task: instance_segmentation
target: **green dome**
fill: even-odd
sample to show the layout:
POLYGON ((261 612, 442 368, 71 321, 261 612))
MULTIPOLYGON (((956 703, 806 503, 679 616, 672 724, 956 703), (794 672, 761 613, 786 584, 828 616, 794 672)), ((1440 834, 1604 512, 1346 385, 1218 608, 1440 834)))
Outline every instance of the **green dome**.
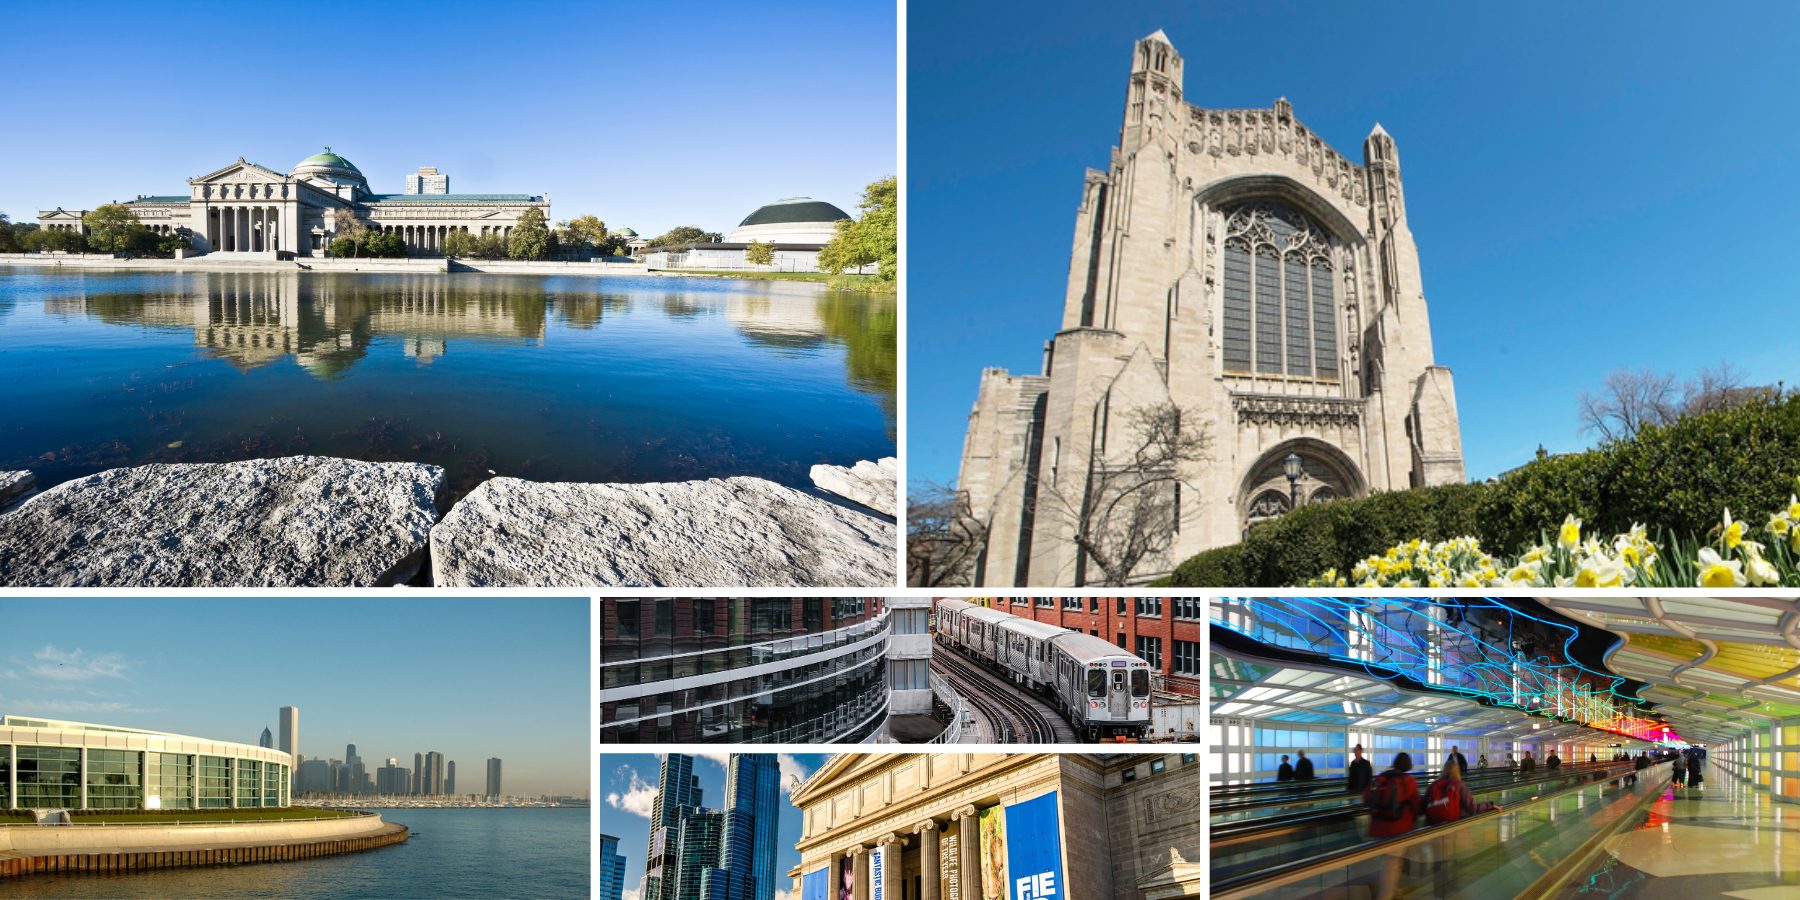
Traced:
POLYGON ((322 152, 314 154, 302 160, 295 168, 297 169, 310 166, 338 168, 347 170, 361 174, 359 169, 347 159, 334 153, 328 147, 322 152))

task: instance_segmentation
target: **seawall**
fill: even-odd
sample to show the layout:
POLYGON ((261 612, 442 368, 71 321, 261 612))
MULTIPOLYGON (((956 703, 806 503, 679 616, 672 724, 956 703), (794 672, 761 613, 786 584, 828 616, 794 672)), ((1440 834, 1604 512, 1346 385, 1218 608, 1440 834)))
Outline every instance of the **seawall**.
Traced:
POLYGON ((348 819, 330 819, 304 822, 286 821, 224 825, 134 825, 0 826, 0 879, 47 873, 123 873, 150 869, 291 861, 372 850, 404 842, 411 834, 405 825, 382 822, 379 814, 348 819))
POLYGON ((285 271, 408 273, 564 274, 596 276, 643 276, 652 274, 643 263, 581 262, 549 260, 488 260, 428 258, 367 259, 351 258, 301 258, 295 261, 200 256, 181 260, 165 259, 124 259, 104 254, 28 253, 2 253, 0 265, 10 265, 72 269, 156 271, 172 272, 285 271))

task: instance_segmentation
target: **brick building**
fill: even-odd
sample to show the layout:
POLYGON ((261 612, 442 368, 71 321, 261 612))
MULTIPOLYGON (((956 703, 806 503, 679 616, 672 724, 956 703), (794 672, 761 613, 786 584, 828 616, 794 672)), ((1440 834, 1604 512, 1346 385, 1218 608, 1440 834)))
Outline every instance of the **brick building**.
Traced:
POLYGON ((1201 659, 1201 635, 1204 599, 1197 597, 994 597, 969 600, 1025 618, 1100 637, 1147 660, 1161 676, 1161 686, 1170 692, 1198 696, 1202 694, 1201 659))

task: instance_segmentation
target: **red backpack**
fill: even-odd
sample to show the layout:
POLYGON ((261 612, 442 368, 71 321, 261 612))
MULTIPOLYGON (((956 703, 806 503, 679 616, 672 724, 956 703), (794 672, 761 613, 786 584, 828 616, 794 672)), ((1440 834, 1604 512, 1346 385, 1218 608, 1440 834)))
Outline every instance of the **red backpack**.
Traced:
POLYGON ((1461 807, 1462 791, 1454 789, 1450 780, 1446 778, 1439 778, 1433 782, 1427 793, 1427 803, 1425 813, 1427 822, 1434 825, 1454 821, 1462 817, 1464 813, 1461 807))

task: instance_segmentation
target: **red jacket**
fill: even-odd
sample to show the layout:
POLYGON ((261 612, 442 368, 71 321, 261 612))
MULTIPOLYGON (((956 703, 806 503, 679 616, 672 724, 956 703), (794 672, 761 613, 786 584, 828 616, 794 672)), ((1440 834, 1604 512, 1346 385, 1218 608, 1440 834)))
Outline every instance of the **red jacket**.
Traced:
POLYGON ((1403 773, 1396 775, 1390 771, 1378 776, 1364 794, 1365 807, 1370 806, 1383 778, 1398 777, 1401 795, 1404 799, 1406 813, 1396 819, 1384 820, 1371 815, 1369 837, 1374 838, 1392 837, 1414 830, 1423 808, 1423 802, 1418 784, 1412 776, 1403 773))

